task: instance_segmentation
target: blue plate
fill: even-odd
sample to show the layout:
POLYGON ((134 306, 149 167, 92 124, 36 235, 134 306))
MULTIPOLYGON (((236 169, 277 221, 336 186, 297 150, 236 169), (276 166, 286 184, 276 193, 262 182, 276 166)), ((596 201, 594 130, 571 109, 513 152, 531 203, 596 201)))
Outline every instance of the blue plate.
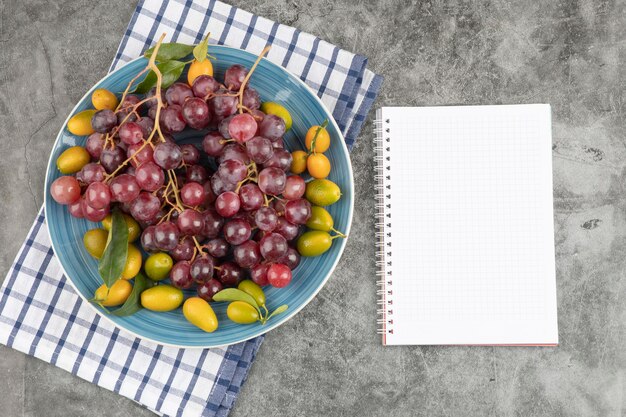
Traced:
MULTIPOLYGON (((162 344, 180 347, 197 347, 206 348, 238 343, 260 335, 284 323, 309 303, 327 281, 337 264, 346 244, 345 239, 336 239, 328 252, 321 256, 313 258, 304 258, 295 270, 291 284, 283 289, 265 287, 268 308, 272 310, 283 304, 289 304, 288 312, 274 317, 266 324, 239 325, 232 322, 226 317, 226 303, 212 303, 219 320, 219 328, 213 333, 207 333, 187 322, 180 309, 164 313, 152 312, 144 309, 129 317, 119 317, 108 314, 101 308, 87 301, 102 283, 97 270, 97 261, 87 253, 82 242, 84 232, 100 225, 70 216, 67 208, 56 203, 49 196, 49 188, 52 182, 61 175, 56 168, 56 159, 68 147, 85 144, 86 138, 74 136, 65 129, 67 120, 58 135, 51 154, 46 175, 45 200, 45 212, 53 249, 67 277, 81 297, 103 317, 119 327, 140 337, 162 344)), ((258 91, 263 101, 274 101, 282 103, 293 116, 293 126, 284 139, 289 150, 304 149, 304 136, 311 125, 320 124, 325 118, 329 120, 328 130, 331 137, 331 148, 325 153, 333 166, 329 179, 338 184, 343 194, 341 200, 328 208, 335 222, 335 228, 348 234, 352 220, 354 191, 353 176, 348 151, 342 135, 331 114, 316 95, 300 80, 281 67, 263 58, 251 77, 250 85, 258 91)), ((104 88, 114 92, 123 92, 128 82, 148 64, 146 58, 138 58, 102 79, 81 99, 68 118, 80 111, 91 108, 91 93, 98 88, 104 88)), ((217 79, 222 79, 226 69, 234 64, 241 64, 250 69, 257 57, 251 53, 230 47, 212 45, 209 52, 218 59, 213 62, 217 79)), ((201 136, 187 135, 176 139, 186 142, 201 142, 201 136)))

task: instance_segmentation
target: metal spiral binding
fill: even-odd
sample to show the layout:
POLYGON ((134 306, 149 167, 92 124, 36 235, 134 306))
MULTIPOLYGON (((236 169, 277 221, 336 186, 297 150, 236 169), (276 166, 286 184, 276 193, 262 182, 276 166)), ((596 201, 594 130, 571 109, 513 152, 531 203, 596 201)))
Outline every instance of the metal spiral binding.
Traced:
POLYGON ((393 303, 392 299, 393 291, 391 248, 391 216, 389 212, 385 213, 385 209, 391 209, 391 169, 389 151, 390 153, 390 135, 391 131, 389 119, 383 120, 381 109, 379 109, 374 124, 374 148, 375 154, 374 158, 375 172, 374 178, 376 191, 375 196, 376 230, 375 234, 376 240, 376 252, 378 311, 377 324, 378 328, 377 333, 383 335, 383 344, 387 334, 393 334, 393 303))

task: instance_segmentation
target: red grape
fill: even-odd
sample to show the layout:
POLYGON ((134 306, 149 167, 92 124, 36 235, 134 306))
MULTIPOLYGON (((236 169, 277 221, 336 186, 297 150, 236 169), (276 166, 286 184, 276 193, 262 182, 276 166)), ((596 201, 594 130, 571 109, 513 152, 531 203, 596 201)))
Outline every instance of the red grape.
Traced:
MULTIPOLYGON (((132 108, 142 100, 136 95, 134 95, 130 94, 132 95, 127 95, 120 105, 120 109, 128 110, 132 108)), ((141 105, 137 110, 140 111, 141 109, 141 105)))
POLYGON ((126 158, 126 153, 120 146, 114 146, 116 147, 103 149, 100 156, 100 163, 109 174, 115 171, 123 162, 126 158))
POLYGON ((165 251, 171 251, 178 245, 180 234, 179 230, 175 223, 171 221, 165 221, 155 226, 154 232, 155 244, 158 249, 165 251))
POLYGON ((179 146, 181 150, 183 162, 188 165, 198 164, 200 160, 200 153, 198 149, 192 144, 184 144, 179 146))
POLYGON ((211 114, 208 106, 204 100, 200 98, 194 97, 186 100, 182 107, 182 114, 187 125, 194 129, 198 130, 207 126, 211 119, 211 114))
POLYGON ((120 140, 128 145, 133 145, 138 143, 143 140, 143 130, 141 126, 136 122, 126 122, 120 126, 118 133, 120 140))
POLYGON ((176 169, 181 165, 183 156, 182 152, 180 148, 176 143, 172 142, 161 142, 155 146, 154 151, 153 158, 156 164, 162 168, 167 170, 176 169))
POLYGON ((176 181, 179 187, 181 187, 187 182, 186 179, 186 175, 184 171, 180 169, 175 171, 174 176, 176 177, 176 181))
POLYGON ((216 132, 209 132, 204 138, 202 144, 203 149, 209 156, 218 157, 222 152, 225 146, 223 142, 225 138, 216 132))
POLYGON ((111 193, 109 187, 105 183, 101 182, 92 182, 87 188, 85 192, 85 199, 87 204, 91 207, 97 210, 100 210, 108 207, 111 201, 111 193))
POLYGON ((88 163, 76 174, 76 178, 79 182, 83 184, 88 185, 94 182, 99 182, 103 181, 106 174, 106 172, 102 165, 95 163, 88 163))
POLYGON ((288 221, 283 217, 279 217, 277 226, 273 231, 283 236, 286 240, 290 241, 294 239, 298 236, 299 232, 299 227, 293 224, 288 221))
POLYGON ((232 96, 232 92, 227 90, 221 89, 215 92, 216 95, 210 100, 210 105, 213 112, 217 118, 218 121, 233 114, 237 111, 238 97, 232 96))
POLYGON ((117 124, 117 118, 114 112, 108 109, 98 110, 92 117, 91 122, 92 127, 96 132, 101 133, 109 133, 117 124))
POLYGON ((279 216, 283 216, 285 211, 285 209, 286 201, 281 199, 274 199, 270 204, 272 208, 276 211, 279 216))
POLYGON ((224 224, 224 219, 212 208, 210 208, 201 213, 203 217, 203 227, 201 231, 202 235, 210 239, 217 237, 221 231, 224 224))
POLYGON ((174 249, 168 252, 175 261, 187 260, 191 260, 193 256, 195 246, 192 239, 189 237, 185 237, 181 239, 174 249))
POLYGON ((223 285, 219 280, 215 279, 211 279, 198 285, 197 289, 197 293, 199 297, 209 302, 213 301, 213 296, 217 293, 223 289, 223 285))
POLYGON ((279 260, 279 263, 285 264, 286 266, 292 270, 293 270, 299 265, 301 257, 297 250, 293 248, 289 247, 285 255, 279 260))
POLYGON ((249 157, 255 162, 259 164, 263 164, 269 160, 273 156, 274 150, 272 143, 269 139, 264 138, 260 136, 256 136, 246 142, 246 151, 249 157))
POLYGON ((132 145, 131 144, 128 148, 126 153, 128 158, 132 158, 130 162, 132 166, 136 168, 143 163, 148 161, 153 162, 153 151, 152 147, 148 145, 144 146, 144 142, 132 145))
POLYGON ((218 132, 226 139, 231 139, 231 136, 229 130, 229 126, 230 122, 235 116, 236 115, 232 115, 225 118, 219 122, 218 127, 218 132))
POLYGON ((257 109, 253 109, 250 113, 255 119, 258 125, 264 119, 265 115, 262 111, 257 109))
POLYGON ((182 289, 187 289, 191 287, 194 282, 190 274, 190 263, 187 261, 178 261, 172 268, 170 272, 170 280, 173 286, 182 289))
POLYGON ((274 149, 283 149, 284 147, 284 139, 282 138, 280 138, 273 142, 272 141, 272 145, 274 149))
POLYGON ((205 282, 209 280, 213 277, 214 269, 214 262, 211 256, 206 256, 197 257, 191 264, 190 273, 192 278, 197 282, 205 282))
POLYGON ((260 251, 264 259, 269 262, 276 262, 280 260, 285 254, 287 252, 288 246, 287 240, 281 235, 277 233, 268 233, 260 240, 259 245, 260 251))
POLYGON ((223 151, 221 155, 218 159, 219 164, 224 161, 233 159, 238 160, 244 163, 244 164, 248 164, 250 160, 247 154, 245 149, 242 145, 235 143, 230 143, 225 146, 223 151))
POLYGON ((163 129, 167 132, 171 132, 175 133, 183 131, 186 125, 185 121, 182 114, 182 108, 177 105, 171 105, 161 110, 159 120, 163 129))
POLYGON ((267 279, 267 271, 270 265, 266 264, 258 264, 252 267, 250 272, 251 280, 260 286, 264 286, 269 284, 269 281, 267 279))
POLYGON ((284 171, 278 168, 274 167, 268 167, 270 168, 265 168, 259 173, 258 180, 258 185, 261 190, 266 194, 275 195, 280 195, 284 191, 285 187, 286 180, 286 176, 284 171))
POLYGON ((140 194, 141 189, 135 177, 128 174, 123 174, 116 177, 111 181, 110 186, 111 195, 114 202, 115 201, 125 203, 130 202, 136 198, 140 194))
POLYGON ((244 143, 253 138, 257 130, 257 124, 254 118, 250 114, 242 113, 234 116, 228 125, 228 130, 231 137, 240 143, 244 143))
POLYGON ((71 204, 77 201, 80 197, 80 185, 76 179, 68 175, 66 176, 57 178, 50 186, 50 193, 55 201, 60 204, 71 204))
POLYGON ((251 211, 259 209, 263 205, 264 199, 263 194, 259 188, 256 184, 249 183, 242 186, 239 191, 239 195, 241 203, 241 208, 246 211, 251 211))
POLYGON ((248 73, 247 69, 241 65, 235 64, 228 68, 224 76, 224 83, 229 90, 238 90, 246 77, 248 73))
MULTIPOLYGON (((124 121, 128 122, 129 121, 136 121, 137 117, 134 113, 127 117, 131 112, 136 104, 140 101, 139 97, 135 95, 127 95, 120 105, 120 109, 116 111, 117 119, 118 124, 124 121)), ((137 109, 137 111, 141 111, 140 106, 137 109)))
POLYGON ((143 137, 146 138, 151 134, 154 127, 154 119, 153 119, 149 117, 143 117, 139 119, 135 122, 142 128, 143 137))
POLYGON ((84 217, 88 220, 94 222, 99 222, 103 220, 110 212, 109 206, 107 206, 102 209, 95 209, 90 206, 85 202, 87 201, 84 198, 80 199, 81 203, 81 207, 84 217))
POLYGON ((154 252, 158 251, 155 241, 155 226, 149 226, 143 230, 141 237, 141 244, 143 249, 147 252, 154 252))
POLYGON ((270 232, 274 230, 278 224, 278 216, 276 212, 273 208, 269 207, 261 207, 256 211, 255 216, 255 223, 257 227, 261 230, 266 232, 270 232))
POLYGON ((131 202, 131 214, 136 220, 141 221, 148 221, 152 219, 156 216, 160 209, 160 202, 158 198, 152 194, 144 191, 145 192, 141 192, 137 198, 131 202))
POLYGON ((208 94, 213 93, 219 89, 219 83, 211 76, 203 74, 197 77, 194 81, 192 87, 193 94, 197 97, 201 98, 205 98, 208 94))
MULTIPOLYGON (((156 94, 156 87, 152 87, 146 95, 146 98, 150 99, 150 100, 146 102, 146 106, 149 108, 155 107, 157 103, 156 94)), ((161 96, 162 104, 165 104, 163 91, 162 93, 161 91, 161 96)))
POLYGON ((284 171, 289 171, 292 163, 293 158, 290 152, 284 149, 280 148, 274 148, 272 156, 264 163, 264 167, 275 167, 279 168, 284 171))
POLYGON ((261 260, 261 254, 259 249, 259 245, 255 241, 248 240, 240 245, 235 247, 233 252, 233 256, 236 263, 243 268, 250 268, 258 264, 261 260))
POLYGON ((211 178, 210 182, 212 190, 214 194, 219 195, 225 192, 234 191, 237 187, 237 183, 231 183, 224 181, 216 172, 211 178))
POLYGON ((149 161, 143 163, 136 168, 135 175, 137 183, 143 190, 153 192, 162 187, 164 183, 164 173, 162 169, 153 162, 149 161))
POLYGON ((298 225, 304 224, 308 221, 311 216, 311 206, 309 202, 305 199, 298 199, 287 202, 285 209, 285 218, 291 223, 298 225))
POLYGON ((281 288, 286 286, 290 283, 292 279, 292 275, 291 271, 287 265, 277 263, 269 266, 267 273, 267 278, 270 284, 274 287, 281 288))
POLYGON ((206 245, 209 254, 217 258, 222 258, 227 255, 230 248, 229 244, 222 238, 216 238, 210 240, 206 245))
POLYGON ((86 149, 90 155, 94 160, 98 160, 104 147, 105 142, 103 134, 97 132, 90 135, 87 139, 85 146, 86 149))
POLYGON ((180 82, 176 82, 167 89, 165 93, 165 99, 169 105, 177 105, 182 106, 186 100, 193 97, 193 92, 191 88, 185 83, 180 82))
POLYGON ((256 90, 252 88, 245 88, 243 93, 242 104, 247 108, 251 110, 255 110, 260 108, 261 102, 260 96, 256 90))
POLYGON ((248 170, 245 164, 239 160, 235 159, 230 159, 224 161, 220 164, 217 172, 220 177, 225 181, 229 183, 238 183, 244 180, 248 174, 248 170))
POLYGON ((203 186, 198 183, 194 182, 189 182, 182 187, 180 191, 180 196, 183 203, 189 206, 196 206, 201 205, 204 201, 204 190, 203 186))
POLYGON ((200 234, 202 230, 204 225, 203 216, 197 211, 193 209, 184 209, 179 215, 177 221, 178 228, 179 228, 181 233, 184 235, 192 236, 200 234))
POLYGON ((306 188, 306 184, 303 178, 298 175, 291 175, 286 178, 285 188, 283 192, 283 197, 288 200, 296 200, 300 198, 304 195, 306 188))
POLYGON ((218 277, 222 284, 226 287, 234 287, 238 285, 242 281, 244 277, 244 272, 239 266, 232 262, 227 262, 220 265, 220 269, 218 273, 218 277))
POLYGON ((263 121, 259 125, 259 135, 265 137, 273 141, 277 140, 283 136, 285 132, 285 123, 283 119, 275 115, 269 114, 264 117, 263 121))
POLYGON ((240 201, 239 196, 235 193, 231 191, 226 192, 222 193, 217 197, 215 204, 215 208, 218 214, 223 217, 232 217, 239 211, 240 207, 240 201))
POLYGON ((82 203, 80 198, 76 201, 68 205, 68 210, 70 214, 71 215, 76 218, 83 218, 84 216, 82 209, 82 203))
POLYGON ((223 230, 225 240, 229 243, 233 245, 239 245, 246 241, 250 239, 251 233, 251 226, 246 220, 242 219, 234 219, 229 221, 224 225, 223 230))

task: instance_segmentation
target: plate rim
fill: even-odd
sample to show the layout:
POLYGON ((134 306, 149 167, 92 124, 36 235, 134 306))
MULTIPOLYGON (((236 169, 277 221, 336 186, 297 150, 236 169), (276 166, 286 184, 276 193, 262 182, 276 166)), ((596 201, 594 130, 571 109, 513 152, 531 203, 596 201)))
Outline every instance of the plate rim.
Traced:
MULTIPOLYGON (((73 288, 75 292, 82 300, 86 304, 102 318, 117 328, 126 332, 137 338, 161 345, 177 348, 188 349, 203 349, 220 348, 244 342, 263 335, 289 321, 313 300, 330 279, 343 255, 351 231, 354 211, 355 195, 354 177, 350 153, 343 134, 332 114, 316 93, 300 78, 285 68, 264 57, 261 59, 275 67, 300 84, 310 93, 326 113, 329 120, 339 134, 341 145, 348 160, 348 174, 352 197, 347 219, 346 238, 341 240, 341 244, 338 255, 334 260, 327 275, 313 293, 297 308, 288 316, 266 327, 262 327, 259 332, 253 335, 229 344, 188 345, 182 344, 175 344, 158 340, 151 337, 139 334, 113 321, 108 315, 103 313, 80 292, 70 276, 65 269, 58 255, 51 232, 47 208, 50 198, 47 181, 49 173, 53 165, 53 151, 57 147, 69 120, 75 113, 81 102, 87 98, 102 82, 128 65, 135 62, 146 58, 142 55, 127 62, 115 70, 108 73, 97 81, 76 103, 61 126, 50 151, 44 179, 43 202, 46 227, 50 238, 51 247, 57 260, 61 270, 73 288)), ((212 44, 208 47, 229 49, 252 55, 254 54, 243 49, 229 46, 212 44)))

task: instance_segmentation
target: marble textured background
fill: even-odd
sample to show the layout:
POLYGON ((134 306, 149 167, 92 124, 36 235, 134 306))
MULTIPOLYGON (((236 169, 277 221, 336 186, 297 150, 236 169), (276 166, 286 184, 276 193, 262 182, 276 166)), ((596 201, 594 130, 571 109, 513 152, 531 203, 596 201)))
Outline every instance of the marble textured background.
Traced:
MULTIPOLYGON (((626 320, 626 225, 624 188, 626 175, 626 92, 625 88, 626 18, 624 1, 563 0, 483 1, 235 0, 235 4, 250 11, 308 31, 342 47, 369 56, 370 67, 387 79, 376 105, 551 103, 553 112, 555 213, 560 344, 559 348, 382 347, 375 330, 372 158, 371 131, 366 126, 353 153, 357 198, 353 235, 336 273, 314 301, 294 319, 268 335, 232 415, 358 416, 625 416, 626 320)), ((0 0, 0 242, 0 277, 5 275, 42 201, 43 181, 48 154, 58 129, 75 102, 106 72, 135 4, 124 0, 96 2, 86 1, 0 0)), ((131 401, 87 383, 55 367, 3 347, 0 351, 0 416, 129 416, 152 415, 131 401)))

